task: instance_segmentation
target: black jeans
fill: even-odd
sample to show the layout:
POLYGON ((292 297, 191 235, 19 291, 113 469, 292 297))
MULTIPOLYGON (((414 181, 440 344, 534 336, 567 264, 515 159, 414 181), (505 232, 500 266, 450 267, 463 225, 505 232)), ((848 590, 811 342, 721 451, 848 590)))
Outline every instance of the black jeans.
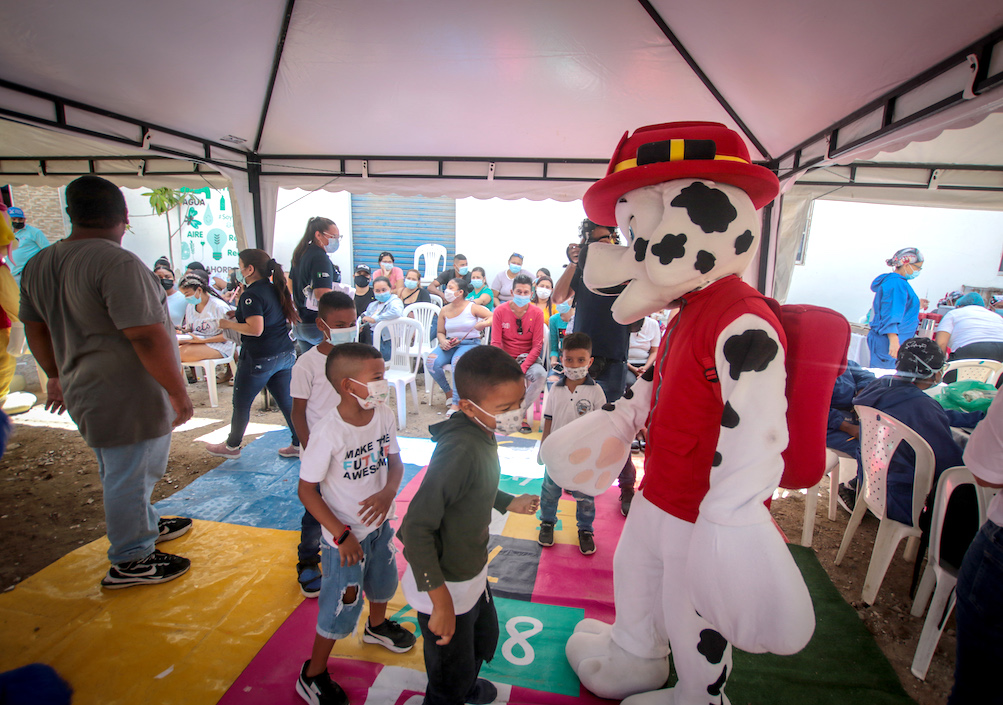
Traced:
MULTIPOLYGON (((598 385, 603 389, 608 403, 612 404, 621 398, 626 386, 627 365, 625 361, 602 357, 594 357, 594 361, 590 369, 590 373, 598 385)), ((633 494, 636 479, 636 469, 629 456, 619 475, 618 482, 622 494, 633 494)))
POLYGON ((425 666, 428 677, 428 684, 424 701, 424 705, 462 705, 474 689, 482 663, 491 660, 497 647, 499 632, 498 618, 490 590, 486 587, 477 604, 469 611, 456 617, 455 632, 450 642, 443 646, 436 645, 437 637, 430 632, 428 624, 430 616, 419 612, 417 616, 423 637, 425 666))

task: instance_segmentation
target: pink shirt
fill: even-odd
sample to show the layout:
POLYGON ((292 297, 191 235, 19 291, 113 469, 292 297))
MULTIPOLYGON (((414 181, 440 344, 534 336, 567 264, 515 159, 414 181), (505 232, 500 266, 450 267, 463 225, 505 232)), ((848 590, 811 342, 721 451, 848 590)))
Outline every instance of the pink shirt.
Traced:
POLYGON ((516 316, 512 309, 512 301, 495 308, 492 321, 491 344, 504 350, 514 358, 526 352, 527 356, 521 365, 524 374, 530 366, 538 361, 543 348, 544 314, 538 307, 531 305, 521 319, 522 331, 520 335, 516 316))

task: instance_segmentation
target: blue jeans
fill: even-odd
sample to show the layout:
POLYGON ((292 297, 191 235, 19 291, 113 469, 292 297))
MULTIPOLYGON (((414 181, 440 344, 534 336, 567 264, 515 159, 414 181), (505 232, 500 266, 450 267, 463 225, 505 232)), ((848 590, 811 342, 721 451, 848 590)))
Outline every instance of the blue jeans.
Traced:
MULTIPOLYGON (((545 472, 540 495, 540 521, 556 524, 558 503, 563 490, 550 478, 549 473, 545 472)), ((593 524, 595 516, 595 497, 576 491, 570 491, 571 496, 576 500, 576 518, 579 531, 593 532, 593 524)))
POLYGON ((295 344, 298 357, 303 354, 323 341, 323 335, 320 331, 315 322, 303 323, 305 322, 299 322, 295 324, 294 331, 296 340, 295 344))
POLYGON ((290 430, 292 445, 298 446, 299 442, 291 418, 292 402, 290 393, 291 371, 296 359, 295 353, 291 351, 272 356, 262 357, 253 357, 242 350, 237 366, 232 399, 233 408, 230 433, 225 444, 231 448, 239 447, 249 420, 251 406, 256 396, 266 387, 272 395, 283 415, 290 430))
POLYGON ((113 565, 143 559, 152 553, 159 533, 158 523, 159 513, 150 502, 154 486, 165 474, 170 449, 171 433, 163 436, 123 446, 92 448, 97 458, 102 486, 107 532, 110 543, 108 558, 113 565))
POLYGON ((392 342, 389 338, 387 339, 382 339, 379 345, 379 349, 383 358, 385 362, 389 362, 392 356, 392 342))
POLYGON ((956 622, 957 630, 955 682, 947 705, 990 701, 988 694, 998 692, 998 669, 1003 657, 1003 602, 999 599, 1003 590, 1003 528, 988 520, 982 527, 965 554, 956 588, 956 622))
POLYGON ((459 402, 459 396, 454 383, 451 388, 447 380, 444 367, 451 363, 455 372, 455 366, 463 355, 480 344, 479 339, 461 341, 457 346, 445 351, 438 346, 433 350, 429 357, 429 373, 447 396, 451 396, 453 406, 457 406, 459 402))
POLYGON ((321 524, 305 509, 301 521, 301 538, 298 548, 298 562, 302 564, 316 564, 320 562, 320 543, 322 536, 321 524))
POLYGON ((324 638, 337 640, 346 638, 355 630, 366 598, 372 603, 388 603, 394 596, 399 585, 393 540, 395 533, 388 520, 380 526, 360 541, 363 552, 363 559, 353 566, 341 566, 339 550, 324 541, 322 545, 322 571, 324 576, 318 601, 318 616, 317 633, 324 638), (348 587, 362 588, 356 592, 356 599, 350 603, 343 603, 343 595, 348 587))

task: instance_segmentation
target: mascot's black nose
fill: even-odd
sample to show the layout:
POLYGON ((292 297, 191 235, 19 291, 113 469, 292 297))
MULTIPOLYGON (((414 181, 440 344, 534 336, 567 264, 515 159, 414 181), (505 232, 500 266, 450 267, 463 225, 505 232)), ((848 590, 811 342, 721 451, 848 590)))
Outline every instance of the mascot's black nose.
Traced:
MULTIPOLYGON (((606 296, 617 296, 626 288, 626 283, 612 287, 608 287, 599 289, 593 289, 594 293, 606 296)), ((579 253, 578 263, 579 271, 584 272, 586 266, 589 243, 581 245, 579 253)))

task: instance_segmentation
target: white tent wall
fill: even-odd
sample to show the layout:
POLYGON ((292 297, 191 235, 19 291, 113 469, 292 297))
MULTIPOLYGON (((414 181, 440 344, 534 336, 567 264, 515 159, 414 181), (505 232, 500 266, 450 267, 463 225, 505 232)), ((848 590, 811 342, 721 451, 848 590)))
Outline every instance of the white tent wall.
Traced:
POLYGON ((892 270, 884 262, 899 248, 911 246, 918 247, 926 259, 922 274, 910 283, 918 296, 930 299, 932 307, 945 293, 967 287, 1003 288, 1003 276, 999 271, 1003 250, 1003 212, 912 206, 899 206, 818 199, 814 206, 804 265, 795 266, 786 302, 807 303, 834 308, 854 323, 870 309, 873 298, 870 286, 874 278, 892 270))

